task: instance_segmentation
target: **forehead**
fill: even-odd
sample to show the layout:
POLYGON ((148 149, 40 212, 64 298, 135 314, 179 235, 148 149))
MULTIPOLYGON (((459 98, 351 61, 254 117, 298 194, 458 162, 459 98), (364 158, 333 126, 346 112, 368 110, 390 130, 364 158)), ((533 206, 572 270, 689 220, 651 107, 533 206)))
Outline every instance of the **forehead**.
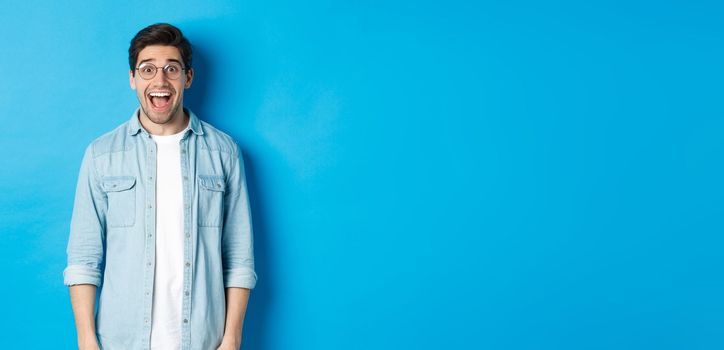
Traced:
POLYGON ((176 61, 182 62, 180 51, 175 46, 155 45, 150 45, 141 50, 138 55, 137 62, 139 63, 143 61, 159 62, 176 61))

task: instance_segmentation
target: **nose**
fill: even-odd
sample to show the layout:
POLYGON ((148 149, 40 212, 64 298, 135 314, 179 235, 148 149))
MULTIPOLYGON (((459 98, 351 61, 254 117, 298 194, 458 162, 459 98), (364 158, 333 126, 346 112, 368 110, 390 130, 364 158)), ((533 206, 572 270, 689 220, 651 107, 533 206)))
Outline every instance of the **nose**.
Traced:
POLYGON ((162 69, 157 69, 156 73, 152 80, 153 82, 166 83, 168 80, 168 78, 165 71, 162 69))

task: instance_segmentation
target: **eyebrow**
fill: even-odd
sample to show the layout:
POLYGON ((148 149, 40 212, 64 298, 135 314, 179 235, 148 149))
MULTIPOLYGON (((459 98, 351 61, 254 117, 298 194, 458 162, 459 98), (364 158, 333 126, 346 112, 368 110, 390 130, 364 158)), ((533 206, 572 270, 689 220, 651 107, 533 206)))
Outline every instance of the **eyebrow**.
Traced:
MULTIPOLYGON (((136 64, 139 66, 144 63, 152 61, 155 61, 155 59, 149 58, 150 59, 146 59, 139 62, 136 64)), ((183 66, 183 63, 180 61, 176 59, 168 59, 168 62, 175 62, 183 66)))

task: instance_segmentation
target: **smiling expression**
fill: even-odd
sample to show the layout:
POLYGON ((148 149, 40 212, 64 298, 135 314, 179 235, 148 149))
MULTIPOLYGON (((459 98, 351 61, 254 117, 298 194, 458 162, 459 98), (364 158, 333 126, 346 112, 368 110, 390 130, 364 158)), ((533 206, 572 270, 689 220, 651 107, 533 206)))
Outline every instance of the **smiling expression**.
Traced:
POLYGON ((148 80, 141 78, 138 72, 129 71, 130 87, 135 90, 141 106, 140 116, 142 124, 160 127, 178 125, 184 123, 183 102, 184 89, 190 88, 193 77, 193 70, 184 71, 178 79, 173 80, 168 78, 162 68, 168 63, 177 62, 183 67, 184 63, 178 50, 175 46, 151 45, 139 51, 136 67, 147 62, 158 67, 156 74, 152 79, 148 80))

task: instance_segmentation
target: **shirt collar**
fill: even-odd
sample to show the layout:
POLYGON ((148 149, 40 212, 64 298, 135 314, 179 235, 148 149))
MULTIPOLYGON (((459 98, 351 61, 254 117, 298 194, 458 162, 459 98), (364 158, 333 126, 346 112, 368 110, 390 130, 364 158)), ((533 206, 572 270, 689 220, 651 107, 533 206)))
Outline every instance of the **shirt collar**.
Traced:
MULTIPOLYGON (((143 129, 138 117, 139 115, 140 107, 133 112, 128 125, 128 134, 132 136, 136 135, 141 131, 145 129, 143 129)), ((184 107, 184 111, 188 114, 190 118, 189 125, 190 130, 197 135, 204 135, 201 123, 197 116, 190 110, 184 107)))

